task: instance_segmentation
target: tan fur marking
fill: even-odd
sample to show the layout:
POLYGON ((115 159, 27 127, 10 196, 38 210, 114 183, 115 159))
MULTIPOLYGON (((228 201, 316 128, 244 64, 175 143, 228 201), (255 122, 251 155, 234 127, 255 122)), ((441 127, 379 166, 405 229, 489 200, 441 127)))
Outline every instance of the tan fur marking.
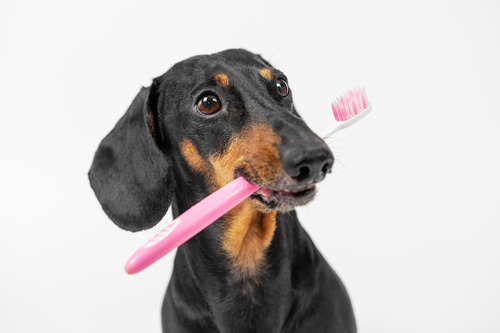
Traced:
POLYGON ((228 76, 222 73, 219 73, 215 75, 214 78, 218 85, 225 88, 229 86, 229 81, 228 76))
MULTIPOLYGON (((208 162, 202 158, 193 143, 186 139, 181 142, 181 153, 192 169, 204 175, 207 180, 210 190, 214 191, 230 182, 234 179, 234 171, 238 168, 243 169, 252 180, 263 186, 274 184, 279 176, 283 171, 277 148, 281 140, 268 125, 259 124, 241 132, 232 139, 224 153, 208 157, 208 162)), ((276 226, 276 211, 264 212, 258 209, 253 199, 246 199, 223 217, 224 229, 222 236, 222 245, 236 272, 245 277, 256 277, 267 249, 272 240, 276 226)))
POLYGON ((266 214, 256 210, 248 198, 245 201, 236 207, 226 215, 225 222, 227 225, 223 237, 223 246, 229 258, 239 273, 247 277, 255 277, 258 273, 266 250, 270 244, 273 238, 276 225, 275 215, 276 211, 266 214))
POLYGON ((192 169, 200 173, 207 175, 210 170, 207 162, 203 160, 195 146, 188 139, 184 139, 181 143, 181 152, 184 158, 192 169))
POLYGON ((260 124, 243 131, 232 140, 223 154, 210 157, 210 162, 214 168, 215 174, 214 180, 217 187, 221 187, 233 180, 235 168, 241 168, 258 183, 263 186, 272 185, 276 182, 276 177, 283 172, 280 158, 277 150, 277 146, 281 140, 269 126, 260 124))
POLYGON ((260 75, 266 79, 267 81, 271 82, 273 75, 271 70, 267 68, 263 68, 261 69, 260 70, 260 75))
POLYGON ((148 119, 147 119, 150 131, 153 136, 156 136, 156 130, 154 122, 154 116, 152 111, 150 109, 148 112, 148 119))
MULTIPOLYGON (((277 149, 280 139, 271 128, 265 125, 256 125, 234 138, 223 155, 210 157, 210 161, 214 168, 215 174, 213 179, 216 186, 221 187, 234 179, 234 170, 241 167, 253 180, 264 186, 275 183, 277 175, 282 174, 282 166, 277 149)), ((257 208, 252 199, 247 199, 223 217, 226 225, 222 240, 223 246, 230 260, 239 273, 247 277, 254 277, 258 274, 265 252, 273 237, 276 225, 275 217, 276 211, 265 214, 257 208)))

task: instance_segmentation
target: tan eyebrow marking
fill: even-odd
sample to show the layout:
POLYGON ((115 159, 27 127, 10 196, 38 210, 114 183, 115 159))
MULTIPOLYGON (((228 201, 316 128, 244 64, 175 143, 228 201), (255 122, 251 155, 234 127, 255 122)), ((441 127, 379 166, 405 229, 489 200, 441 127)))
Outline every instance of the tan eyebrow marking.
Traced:
POLYGON ((154 120, 154 116, 151 110, 149 110, 148 113, 148 117, 147 119, 150 131, 153 136, 156 136, 156 130, 154 120))
POLYGON ((192 169, 203 174, 207 174, 210 170, 207 164, 200 155, 198 151, 191 141, 185 138, 181 143, 181 152, 187 162, 192 169))
POLYGON ((228 79, 227 75, 226 75, 222 73, 219 73, 215 75, 214 78, 218 85, 222 87, 228 87, 229 83, 229 79, 228 79))
POLYGON ((270 69, 266 68, 262 68, 261 70, 260 68, 260 75, 266 79, 266 80, 270 82, 272 80, 273 76, 272 71, 270 69))

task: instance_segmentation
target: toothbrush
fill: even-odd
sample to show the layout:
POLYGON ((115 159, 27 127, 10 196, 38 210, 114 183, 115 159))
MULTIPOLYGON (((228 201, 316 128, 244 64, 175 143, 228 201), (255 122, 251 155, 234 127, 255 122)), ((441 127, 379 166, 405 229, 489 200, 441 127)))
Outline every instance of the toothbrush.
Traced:
POLYGON ((365 116, 370 112, 372 107, 368 100, 365 88, 355 88, 345 93, 334 101, 331 105, 336 122, 322 132, 321 133, 320 137, 325 139, 331 136, 337 132, 355 123, 365 116))
MULTIPOLYGON (((135 274, 146 268, 177 247, 183 244, 207 227, 251 195, 260 189, 259 185, 251 184, 241 176, 234 180, 213 193, 193 206, 175 219, 130 257, 125 266, 125 271, 129 274, 135 274)), ((326 138, 356 122, 371 111, 371 106, 368 102, 365 89, 359 88, 347 92, 332 103, 332 108, 336 122, 332 127, 326 129, 321 137, 326 138)))

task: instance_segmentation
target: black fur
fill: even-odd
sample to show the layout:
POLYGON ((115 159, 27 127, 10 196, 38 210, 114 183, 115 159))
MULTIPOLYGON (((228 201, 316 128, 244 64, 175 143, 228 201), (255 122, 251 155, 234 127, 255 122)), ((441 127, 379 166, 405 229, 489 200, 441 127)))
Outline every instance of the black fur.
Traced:
POLYGON ((171 158, 159 149, 146 124, 150 104, 148 100, 152 88, 144 88, 138 93, 128 110, 115 127, 102 141, 95 155, 93 164, 89 172, 90 183, 105 212, 121 228, 132 231, 137 231, 150 228, 160 221, 167 211, 171 203, 173 195, 173 174, 171 158))
MULTIPOLYGON (((151 227, 163 217, 171 203, 174 218, 210 193, 205 177, 192 170, 182 156, 178 143, 184 138, 189 138, 203 157, 223 152, 231 138, 249 124, 266 122, 280 137, 282 142, 278 148, 284 169, 291 175, 305 159, 318 159, 328 171, 333 161, 333 156, 322 140, 311 131, 299 116, 293 104, 291 93, 285 99, 274 90, 276 78, 285 76, 274 68, 273 82, 266 82, 257 71, 263 67, 273 67, 260 57, 244 50, 228 50, 214 55, 193 57, 175 65, 149 87, 141 90, 127 112, 98 148, 89 174, 91 185, 108 216, 119 226, 127 230, 136 231, 151 227), (223 106, 217 115, 205 116, 196 109, 196 102, 201 94, 207 91, 215 92, 220 98, 223 106), (226 89, 219 87, 212 77, 219 72, 227 73, 231 85, 226 89)), ((264 264, 257 278, 247 278, 236 274, 222 248, 220 239, 225 225, 218 220, 178 249, 173 272, 162 309, 163 332, 356 332, 355 320, 349 298, 343 284, 316 248, 292 211, 278 212, 276 229, 271 244, 265 253, 264 264)), ((314 183, 322 179, 323 175, 305 180, 295 179, 296 183, 314 183)))

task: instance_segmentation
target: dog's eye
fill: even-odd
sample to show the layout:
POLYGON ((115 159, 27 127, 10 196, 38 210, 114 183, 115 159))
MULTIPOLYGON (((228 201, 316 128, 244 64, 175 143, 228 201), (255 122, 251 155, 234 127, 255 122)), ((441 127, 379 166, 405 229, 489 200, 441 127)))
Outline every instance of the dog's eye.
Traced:
POLYGON ((207 114, 211 114, 216 112, 220 110, 221 108, 221 103, 217 96, 216 96, 212 94, 208 94, 203 96, 198 100, 197 107, 202 113, 207 114))
POLYGON ((277 90, 280 95, 284 97, 288 95, 289 91, 289 88, 287 82, 283 79, 278 79, 276 84, 277 90))

